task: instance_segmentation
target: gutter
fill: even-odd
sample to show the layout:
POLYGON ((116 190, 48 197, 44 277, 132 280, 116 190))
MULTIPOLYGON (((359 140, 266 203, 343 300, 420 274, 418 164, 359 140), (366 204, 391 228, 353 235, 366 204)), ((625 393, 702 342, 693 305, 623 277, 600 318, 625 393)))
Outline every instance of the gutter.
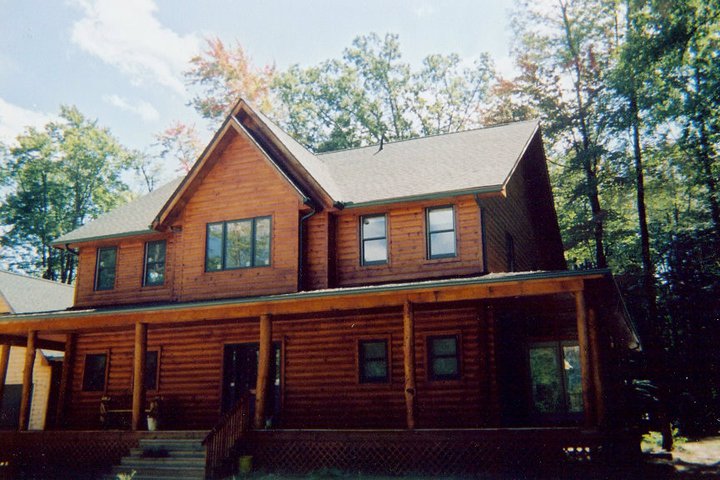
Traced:
POLYGON ((426 194, 412 195, 401 197, 397 197, 361 202, 340 202, 343 208, 356 208, 378 206, 402 202, 430 200, 469 195, 495 194, 504 195, 504 185, 492 185, 490 186, 451 191, 439 192, 426 194))

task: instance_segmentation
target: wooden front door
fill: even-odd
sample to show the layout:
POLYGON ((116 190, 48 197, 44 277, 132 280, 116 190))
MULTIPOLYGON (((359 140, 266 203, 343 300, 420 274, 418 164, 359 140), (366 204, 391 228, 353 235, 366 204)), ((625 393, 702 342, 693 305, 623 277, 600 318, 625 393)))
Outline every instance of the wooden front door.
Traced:
MULTIPOLYGON (((257 379, 259 343, 243 343, 241 344, 226 344, 224 348, 223 377, 222 412, 226 412, 241 398, 248 395, 250 400, 250 418, 254 417, 255 393, 257 379)), ((273 417, 274 424, 277 420, 280 409, 280 395, 281 351, 279 343, 274 343, 270 368, 270 382, 269 386, 266 411, 273 417)))

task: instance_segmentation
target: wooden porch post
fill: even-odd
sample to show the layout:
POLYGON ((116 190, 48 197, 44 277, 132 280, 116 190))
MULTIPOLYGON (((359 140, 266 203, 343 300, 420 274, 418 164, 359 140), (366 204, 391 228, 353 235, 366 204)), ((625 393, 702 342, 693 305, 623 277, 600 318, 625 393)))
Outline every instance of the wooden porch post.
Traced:
POLYGON ((145 393, 144 376, 147 345, 147 324, 139 322, 135 326, 134 366, 133 375, 132 427, 133 432, 139 430, 141 426, 145 401, 145 393))
POLYGON ((22 393, 19 416, 19 430, 23 431, 28 429, 30 413, 31 403, 32 386, 33 372, 36 354, 36 348, 37 332, 33 330, 28 332, 23 377, 22 393))
POLYGON ((72 384, 72 370, 74 365, 76 337, 76 333, 67 333, 62 368, 60 385, 58 395, 55 423, 55 427, 59 428, 64 425, 66 407, 69 395, 69 391, 72 384))
POLYGON ((265 425, 265 416, 267 389, 269 378, 271 355, 271 343, 272 331, 270 315, 264 314, 260 316, 260 333, 258 359, 258 367, 256 389, 254 429, 262 429, 265 425))
POLYGON ((597 425, 604 425, 606 418, 604 395, 603 376, 599 334, 597 328, 596 310, 591 307, 588 311, 588 327, 589 345, 591 357, 593 380, 593 385, 595 394, 594 399, 595 402, 597 425))
POLYGON ((589 343, 587 324, 587 313, 584 292, 581 290, 575 293, 577 328, 580 359, 582 392, 584 410, 585 424, 589 427, 594 425, 594 411, 593 390, 592 385, 593 381, 589 343))
POLYGON ((4 388, 6 380, 7 375, 7 371, 11 349, 11 344, 3 344, 0 348, 0 401, 1 403, 4 393, 4 388))
POLYGON ((414 327, 414 314, 413 307, 409 300, 405 300, 403 311, 403 342, 404 362, 405 384, 405 392, 406 414, 407 428, 411 430, 415 428, 415 396, 416 392, 415 375, 415 350, 414 327))

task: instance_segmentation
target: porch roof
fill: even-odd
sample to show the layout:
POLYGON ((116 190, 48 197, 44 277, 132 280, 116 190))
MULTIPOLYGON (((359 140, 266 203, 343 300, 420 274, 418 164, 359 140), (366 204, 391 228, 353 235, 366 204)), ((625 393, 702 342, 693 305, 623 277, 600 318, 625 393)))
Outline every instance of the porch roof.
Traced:
POLYGON ((415 303, 428 303, 574 293, 586 289, 586 282, 600 282, 616 298, 615 315, 629 342, 638 343, 635 330, 625 310, 609 269, 591 270, 493 273, 482 276, 327 289, 272 295, 199 301, 116 306, 78 310, 66 310, 8 315, 0 318, 0 334, 25 334, 29 330, 57 332, 127 326, 139 321, 150 324, 167 324, 255 317, 262 314, 287 315, 315 312, 390 307, 402 305, 406 300, 415 303))

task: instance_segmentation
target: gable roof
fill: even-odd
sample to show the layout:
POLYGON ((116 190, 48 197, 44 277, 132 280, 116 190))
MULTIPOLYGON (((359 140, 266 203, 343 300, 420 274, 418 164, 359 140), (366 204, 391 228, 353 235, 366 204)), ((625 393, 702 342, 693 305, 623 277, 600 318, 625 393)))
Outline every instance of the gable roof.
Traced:
POLYGON ((389 201, 396 201, 434 194, 489 191, 501 191, 505 185, 539 127, 537 120, 533 120, 449 134, 445 134, 384 144, 381 150, 378 145, 323 154, 318 156, 326 165, 340 192, 336 199, 347 205, 389 201))
POLYGON ((0 304, 5 303, 14 314, 62 310, 72 307, 74 296, 74 287, 70 285, 6 271, 0 269, 0 304))
POLYGON ((531 141, 539 133, 539 122, 534 120, 395 142, 385 143, 382 149, 378 145, 314 155, 272 121, 241 99, 234 107, 208 146, 185 178, 176 180, 57 239, 52 245, 59 246, 82 241, 150 233, 183 205, 182 198, 192 194, 192 185, 202 179, 204 171, 214 164, 209 160, 215 150, 222 148, 223 139, 230 135, 248 135, 268 160, 300 195, 305 203, 312 202, 311 194, 320 196, 319 205, 349 207, 413 200, 423 198, 487 192, 502 193, 507 183, 531 141))

